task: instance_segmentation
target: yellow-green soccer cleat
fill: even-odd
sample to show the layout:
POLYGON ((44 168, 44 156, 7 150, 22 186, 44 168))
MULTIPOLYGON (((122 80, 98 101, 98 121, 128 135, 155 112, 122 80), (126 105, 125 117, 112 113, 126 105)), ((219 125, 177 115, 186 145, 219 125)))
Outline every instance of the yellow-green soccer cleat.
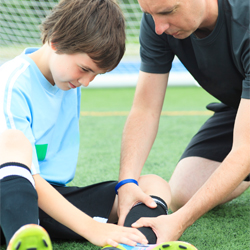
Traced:
POLYGON ((149 244, 147 245, 137 244, 135 247, 126 245, 124 244, 120 244, 116 247, 109 246, 109 245, 102 248, 102 250, 118 250, 116 249, 125 250, 179 250, 183 249, 190 250, 198 250, 198 249, 189 243, 180 241, 171 241, 169 242, 168 242, 160 244, 149 244))
POLYGON ((29 224, 24 226, 23 226, 17 231, 16 232, 11 239, 7 248, 7 250, 52 250, 52 245, 48 234, 45 229, 38 225, 33 224, 29 224))

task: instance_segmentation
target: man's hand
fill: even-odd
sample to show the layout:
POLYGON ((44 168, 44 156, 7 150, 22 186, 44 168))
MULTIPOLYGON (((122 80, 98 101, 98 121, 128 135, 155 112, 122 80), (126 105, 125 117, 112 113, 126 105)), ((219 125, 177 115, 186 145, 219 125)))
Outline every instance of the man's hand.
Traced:
POLYGON ((179 219, 179 215, 178 217, 177 212, 174 213, 170 215, 162 215, 155 218, 141 218, 133 224, 132 223, 132 227, 136 228, 145 227, 151 227, 157 237, 157 244, 159 243, 163 243, 165 242, 178 240, 184 232, 185 228, 183 228, 183 224, 179 219))
POLYGON ((151 197, 143 192, 140 187, 132 183, 127 183, 127 184, 120 187, 118 191, 118 214, 119 218, 118 225, 123 226, 125 221, 126 216, 133 206, 140 202, 144 203, 146 205, 151 208, 155 208, 157 205, 151 197))

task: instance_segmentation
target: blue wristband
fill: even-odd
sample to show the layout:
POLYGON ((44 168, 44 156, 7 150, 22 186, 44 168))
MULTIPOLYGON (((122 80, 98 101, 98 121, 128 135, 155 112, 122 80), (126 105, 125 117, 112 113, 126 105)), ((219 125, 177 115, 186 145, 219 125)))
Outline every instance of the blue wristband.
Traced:
POLYGON ((118 193, 118 189, 123 185, 129 183, 133 183, 137 185, 138 185, 138 182, 134 179, 127 179, 120 181, 115 187, 115 191, 117 195, 118 193))

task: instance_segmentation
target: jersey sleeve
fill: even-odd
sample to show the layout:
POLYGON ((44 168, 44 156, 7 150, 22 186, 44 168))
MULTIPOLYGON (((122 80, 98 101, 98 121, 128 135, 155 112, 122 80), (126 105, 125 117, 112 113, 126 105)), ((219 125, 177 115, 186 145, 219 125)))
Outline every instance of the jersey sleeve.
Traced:
POLYGON ((35 139, 32 132, 32 108, 30 104, 30 98, 28 92, 24 92, 22 88, 19 88, 13 78, 11 79, 13 80, 6 84, 3 103, 3 108, 5 120, 5 124, 4 127, 10 129, 16 129, 22 131, 28 139, 32 145, 32 163, 31 170, 32 174, 36 174, 40 173, 38 161, 35 144, 35 139))
POLYGON ((142 19, 140 29, 140 49, 141 63, 140 70, 144 72, 153 73, 167 73, 171 70, 172 63, 174 56, 174 54, 170 48, 167 41, 167 36, 164 32, 162 35, 157 35, 155 32, 155 25, 152 16, 144 13, 142 19))

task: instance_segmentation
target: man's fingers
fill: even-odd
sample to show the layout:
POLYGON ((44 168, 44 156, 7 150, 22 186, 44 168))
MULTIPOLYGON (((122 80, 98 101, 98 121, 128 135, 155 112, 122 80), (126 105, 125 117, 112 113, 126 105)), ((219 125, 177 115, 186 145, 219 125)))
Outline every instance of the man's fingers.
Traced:
MULTIPOLYGON (((142 197, 141 201, 139 201, 143 203, 147 206, 151 208, 153 208, 157 207, 157 205, 153 199, 148 195, 144 194, 142 197)), ((119 216, 118 225, 123 226, 127 215, 129 213, 130 209, 122 209, 124 210, 120 210, 119 216)), ((137 201, 136 203, 133 205, 136 205, 137 201)))
POLYGON ((133 228, 147 227, 151 227, 152 229, 152 219, 150 218, 140 218, 140 219, 136 221, 136 222, 131 225, 133 228))
MULTIPOLYGON (((167 241, 165 239, 164 237, 160 237, 160 235, 157 239, 156 245, 157 244, 159 244, 167 241)), ((169 239, 169 241, 170 241, 170 240, 169 239)))
POLYGON ((127 215, 128 214, 121 213, 119 218, 118 223, 119 226, 123 226, 125 221, 125 219, 127 215))
POLYGON ((123 207, 125 208, 122 209, 121 207, 119 215, 118 224, 119 226, 123 226, 128 213, 129 213, 130 209, 130 208, 123 207))
POLYGON ((153 198, 147 195, 143 196, 145 197, 142 202, 147 206, 151 208, 156 208, 157 206, 156 202, 153 200, 153 198))

